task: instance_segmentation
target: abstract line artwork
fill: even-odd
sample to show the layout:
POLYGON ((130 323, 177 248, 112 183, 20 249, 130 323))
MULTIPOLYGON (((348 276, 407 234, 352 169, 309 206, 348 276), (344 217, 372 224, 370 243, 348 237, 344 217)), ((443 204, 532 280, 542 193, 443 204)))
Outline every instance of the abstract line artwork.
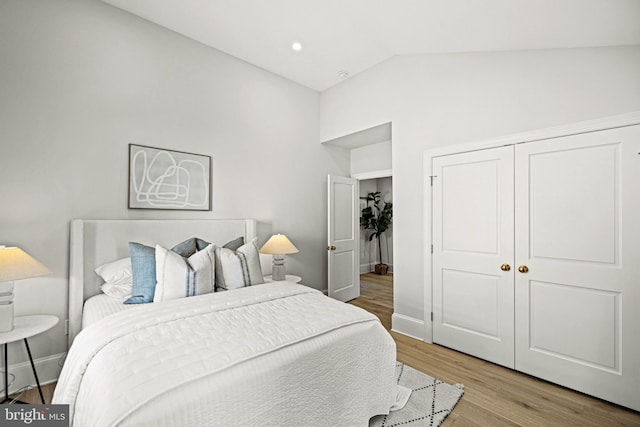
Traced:
POLYGON ((210 184, 211 180, 211 157, 207 156, 137 145, 129 144, 129 209, 136 209, 207 210, 211 210, 210 184))

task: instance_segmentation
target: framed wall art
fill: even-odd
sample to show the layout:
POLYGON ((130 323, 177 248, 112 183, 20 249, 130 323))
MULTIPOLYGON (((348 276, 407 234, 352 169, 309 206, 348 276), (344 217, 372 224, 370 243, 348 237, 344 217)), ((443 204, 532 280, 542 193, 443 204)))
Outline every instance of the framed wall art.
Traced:
POLYGON ((212 161, 210 156, 196 154, 132 144, 129 144, 129 197, 128 208, 133 209, 197 210, 211 211, 211 175, 212 161))

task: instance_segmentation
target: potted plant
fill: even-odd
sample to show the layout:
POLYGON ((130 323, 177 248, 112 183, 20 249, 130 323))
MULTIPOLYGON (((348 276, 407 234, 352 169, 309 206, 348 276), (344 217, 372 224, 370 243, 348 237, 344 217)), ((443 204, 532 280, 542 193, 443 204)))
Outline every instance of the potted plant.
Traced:
POLYGON ((380 192, 373 192, 367 194, 367 206, 361 210, 360 225, 366 230, 372 230, 372 231, 367 241, 372 241, 374 237, 377 239, 380 263, 375 265, 375 274, 385 275, 388 269, 388 265, 382 262, 381 235, 388 229, 391 224, 393 215, 391 202, 382 202, 380 192), (369 205, 371 201, 372 206, 369 205))

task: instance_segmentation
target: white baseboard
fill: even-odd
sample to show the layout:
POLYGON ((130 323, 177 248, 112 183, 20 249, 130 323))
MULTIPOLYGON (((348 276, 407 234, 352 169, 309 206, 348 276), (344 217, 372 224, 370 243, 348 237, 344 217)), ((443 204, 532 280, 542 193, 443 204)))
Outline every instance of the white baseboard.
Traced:
POLYGON ((394 313, 392 316, 392 331, 423 341, 424 341, 425 332, 425 328, 424 321, 400 314, 394 313))
MULTIPOLYGON (((372 263, 368 264, 361 264, 360 267, 360 274, 363 274, 376 271, 375 270, 375 264, 377 263, 372 263)), ((393 264, 388 264, 388 269, 387 271, 391 273, 393 272, 393 264)))
MULTIPOLYGON (((58 379, 66 353, 61 353, 33 360, 40 384, 41 385, 47 384, 55 381, 58 379)), ((25 387, 36 387, 36 383, 30 362, 28 361, 15 364, 9 364, 8 379, 10 385, 9 390, 10 394, 15 393, 25 387)), ((2 388, 4 391, 4 374, 0 374, 0 383, 2 383, 2 388)))

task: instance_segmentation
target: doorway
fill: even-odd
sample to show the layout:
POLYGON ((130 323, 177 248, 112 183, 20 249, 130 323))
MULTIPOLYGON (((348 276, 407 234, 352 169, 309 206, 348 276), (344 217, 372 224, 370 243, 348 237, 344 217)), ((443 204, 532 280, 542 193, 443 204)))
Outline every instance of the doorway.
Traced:
MULTIPOLYGON (((376 264, 382 263, 388 265, 388 272, 393 273, 393 221, 388 229, 380 236, 379 244, 377 239, 369 240, 373 231, 361 228, 360 233, 360 274, 374 272, 376 264)), ((380 202, 378 204, 381 208, 386 203, 393 203, 392 182, 392 176, 371 179, 359 180, 359 201, 360 215, 365 207, 372 207, 374 212, 373 202, 367 201, 368 195, 378 194, 380 202)))
MULTIPOLYGON (((325 146, 335 158, 340 159, 344 170, 344 175, 356 180, 356 188, 362 188, 353 194, 354 213, 359 217, 362 209, 367 204, 359 196, 367 197, 367 190, 384 192, 385 201, 392 202, 392 125, 390 121, 376 126, 323 142, 325 146)), ((377 275, 372 272, 380 259, 380 252, 377 248, 377 242, 370 243, 366 239, 370 234, 358 226, 357 217, 353 232, 358 246, 366 248, 364 253, 357 250, 349 260, 342 263, 342 267, 348 264, 349 271, 353 273, 360 296, 349 301, 381 317, 382 323, 390 329, 393 310, 393 226, 387 231, 381 242, 382 260, 389 266, 387 275, 377 275), (360 286, 363 282, 365 287, 364 293, 360 286)), ((336 274, 337 263, 335 257, 338 246, 331 243, 332 215, 332 196, 330 187, 329 192, 328 235, 328 295, 344 287, 344 281, 336 284, 332 279, 336 274)))
MULTIPOLYGON (((359 262, 360 273, 360 298, 363 304, 369 305, 370 311, 376 313, 386 328, 391 329, 391 317, 393 313, 393 221, 388 229, 381 235, 379 241, 374 237, 370 240, 373 231, 360 227, 360 246, 359 262), (381 263, 387 265, 387 271, 383 274, 376 274, 375 265, 381 263)), ((392 176, 379 177, 359 180, 359 208, 361 216, 363 208, 372 207, 373 202, 367 200, 369 194, 379 193, 380 201, 379 205, 384 206, 385 202, 393 203, 392 176)))

